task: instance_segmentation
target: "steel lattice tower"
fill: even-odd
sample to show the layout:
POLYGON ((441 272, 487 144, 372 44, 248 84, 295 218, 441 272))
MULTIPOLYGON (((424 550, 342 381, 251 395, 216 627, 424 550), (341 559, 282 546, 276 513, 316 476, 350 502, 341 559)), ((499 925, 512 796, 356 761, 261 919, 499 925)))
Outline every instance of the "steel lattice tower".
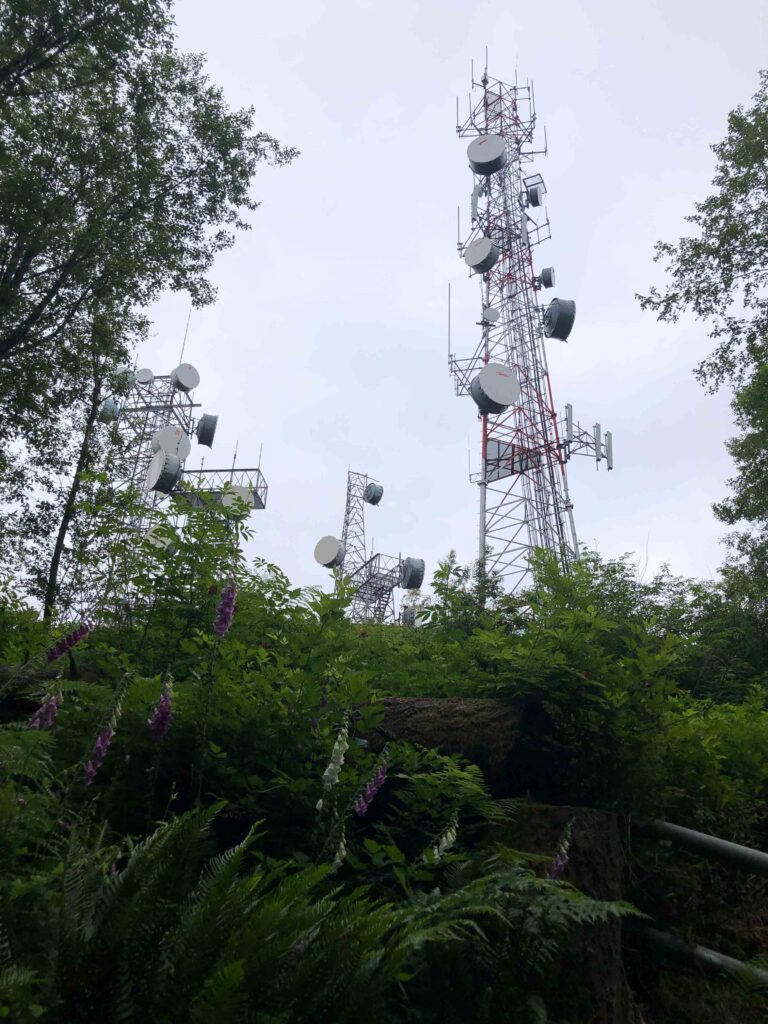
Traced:
POLYGON ((423 581, 425 565, 422 559, 373 553, 366 554, 365 519, 365 504, 377 506, 384 492, 381 486, 366 475, 349 470, 348 474, 344 520, 341 540, 329 535, 321 539, 315 549, 315 560, 326 567, 338 570, 336 588, 344 577, 348 580, 353 594, 348 616, 355 622, 397 622, 394 592, 397 587, 418 591, 423 581))
POLYGON ((607 433, 603 443, 599 423, 591 432, 573 424, 570 406, 560 424, 555 411, 545 348, 545 335, 566 338, 573 320, 575 304, 557 298, 544 312, 538 304, 538 291, 555 283, 552 267, 537 275, 534 269, 533 248, 550 238, 549 221, 542 204, 545 190, 541 175, 529 173, 534 158, 547 152, 534 147, 536 117, 532 85, 511 85, 489 77, 486 70, 477 84, 483 91, 464 122, 455 126, 459 137, 484 137, 499 149, 499 169, 489 173, 490 164, 473 171, 471 236, 457 248, 480 279, 482 308, 479 340, 471 357, 459 358, 449 352, 449 365, 458 395, 469 395, 479 372, 490 363, 511 369, 519 385, 518 400, 495 413, 481 411, 481 469, 470 478, 480 486, 479 560, 489 573, 497 573, 513 593, 527 582, 533 548, 542 548, 554 553, 565 570, 579 554, 565 465, 572 453, 590 454, 599 461, 605 456, 612 469, 612 438, 607 433), (472 264, 478 245, 491 252, 485 263, 472 264))

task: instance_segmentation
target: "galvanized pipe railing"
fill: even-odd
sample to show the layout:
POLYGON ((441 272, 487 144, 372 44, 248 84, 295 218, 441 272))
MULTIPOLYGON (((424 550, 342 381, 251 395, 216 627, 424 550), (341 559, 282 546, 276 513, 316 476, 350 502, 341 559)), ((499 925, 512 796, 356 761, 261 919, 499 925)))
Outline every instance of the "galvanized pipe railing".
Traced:
POLYGON ((735 959, 699 945, 691 945, 672 935, 643 924, 632 925, 632 932, 640 936, 660 951, 678 960, 697 966, 709 972, 725 973, 734 978, 743 981, 749 988, 768 989, 768 971, 755 965, 735 959))
POLYGON ((643 831, 650 833, 663 840, 668 840, 695 853, 727 863, 761 875, 768 876, 768 854, 764 852, 660 820, 640 820, 634 819, 633 824, 643 831))

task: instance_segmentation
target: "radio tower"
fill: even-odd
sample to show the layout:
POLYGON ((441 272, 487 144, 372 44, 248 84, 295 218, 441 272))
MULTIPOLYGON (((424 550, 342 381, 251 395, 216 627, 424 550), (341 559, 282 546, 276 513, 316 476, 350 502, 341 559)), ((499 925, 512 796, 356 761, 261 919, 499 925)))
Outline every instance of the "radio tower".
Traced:
POLYGON ((480 283, 481 299, 480 338, 471 357, 458 358, 449 351, 449 364, 457 395, 470 395, 478 406, 481 425, 481 469, 470 477, 480 490, 479 561, 487 573, 499 575, 512 593, 528 582, 531 555, 536 547, 552 552, 566 571, 579 554, 565 464, 576 452, 613 465, 612 437, 595 424, 591 431, 574 424, 570 405, 560 423, 555 411, 545 349, 545 337, 566 341, 575 319, 575 302, 554 298, 543 311, 537 299, 541 289, 554 287, 554 268, 534 269, 534 247, 550 238, 549 222, 543 203, 546 190, 541 174, 529 173, 535 157, 546 154, 546 133, 544 150, 534 148, 536 117, 532 84, 512 85, 489 77, 486 68, 480 81, 471 83, 483 91, 463 123, 459 123, 457 100, 457 134, 472 138, 467 151, 474 184, 471 199, 471 232, 466 242, 458 241, 459 253, 480 283))
POLYGON ((394 590, 399 587, 413 591, 419 589, 423 581, 425 564, 422 559, 366 552, 365 523, 365 504, 377 506, 383 495, 383 486, 366 475, 349 470, 348 474, 344 520, 341 539, 329 535, 322 538, 315 547, 315 558, 319 565, 338 570, 337 589, 340 578, 347 578, 353 594, 348 616, 355 622, 397 622, 397 615, 395 605, 394 590))

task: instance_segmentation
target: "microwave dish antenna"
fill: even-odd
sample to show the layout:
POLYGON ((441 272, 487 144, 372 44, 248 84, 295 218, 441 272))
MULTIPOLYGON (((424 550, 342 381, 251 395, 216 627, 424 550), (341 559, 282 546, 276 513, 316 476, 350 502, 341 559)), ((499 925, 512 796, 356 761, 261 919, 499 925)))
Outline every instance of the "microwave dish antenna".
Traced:
POLYGON ((154 490, 166 495, 171 493, 181 477, 182 469, 181 459, 176 455, 161 449, 155 453, 147 473, 145 487, 147 491, 154 490))
POLYGON ((182 363, 171 372, 171 381, 176 389, 184 393, 188 393, 196 388, 200 382, 200 376, 196 368, 190 364, 186 363, 182 363))
POLYGON ((553 267, 547 267, 542 269, 537 280, 541 287, 550 288, 555 285, 555 271, 553 267))
POLYGON ((498 248, 492 239, 481 235, 468 245, 464 253, 464 259, 466 264, 474 273, 481 274, 491 269, 497 262, 500 254, 498 248))
POLYGON ((471 395, 482 414, 499 414, 518 402, 520 395, 520 386, 514 370, 504 364, 496 363, 488 363, 472 382, 470 389, 471 395))
POLYGON ((555 298, 551 301, 544 314, 543 320, 544 334, 549 338, 566 341, 570 334, 575 322, 576 307, 574 301, 555 298))
POLYGON ((317 563, 327 568, 335 568, 339 566, 343 563, 346 551, 343 541, 331 535, 326 535, 319 540, 316 545, 314 551, 314 557, 317 563))
POLYGON ((166 425, 155 432, 152 437, 151 443, 154 453, 162 450, 176 455, 182 462, 186 460, 191 451, 191 443, 188 435, 180 426, 166 425))
POLYGON ((154 374, 152 370, 148 368, 139 368, 135 374, 135 382, 143 387, 150 387, 154 381, 154 374))
POLYGON ((507 147, 504 138, 499 135, 490 134, 480 136, 472 141, 467 148, 467 155, 470 167, 477 175, 488 176, 502 169, 507 164, 507 147))
POLYGON ((217 427, 218 420, 218 416, 206 413, 201 416, 196 427, 196 433, 198 444, 208 447, 212 447, 217 427))
POLYGON ((375 482, 370 482, 365 488, 363 495, 363 500, 368 504, 375 506, 379 504, 383 495, 383 486, 375 482))

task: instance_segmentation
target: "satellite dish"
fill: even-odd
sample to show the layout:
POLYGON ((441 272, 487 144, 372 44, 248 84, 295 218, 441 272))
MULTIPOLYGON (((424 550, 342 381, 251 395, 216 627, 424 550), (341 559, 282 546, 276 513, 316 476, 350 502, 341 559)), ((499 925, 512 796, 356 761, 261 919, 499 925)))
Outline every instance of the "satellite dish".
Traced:
POLYGON ((544 196, 544 188, 542 184, 533 184, 528 187, 526 192, 527 204, 533 207, 539 207, 542 205, 544 196))
POLYGON ((475 138, 468 147, 467 155, 471 169, 477 174, 490 175, 502 169, 507 164, 507 156, 505 140, 500 135, 485 135, 475 138))
POLYGON ((150 464, 147 474, 145 486, 145 490, 155 490, 168 495, 178 482, 182 474, 181 460, 174 454, 165 451, 161 449, 156 452, 150 464))
POLYGON ((503 412, 510 406, 517 404, 520 396, 520 387, 516 373, 510 367, 496 363, 488 363, 473 381, 470 387, 470 392, 480 411, 484 413, 497 414, 503 412))
POLYGON ((161 428, 154 433, 151 440, 152 449, 155 453, 161 450, 174 454, 183 462, 191 453, 191 443, 189 437, 183 429, 177 426, 168 425, 161 428))
POLYGON ((366 487, 363 493, 363 500, 367 503, 375 506, 379 503, 383 495, 383 488, 380 484, 371 482, 366 487))
POLYGON ((198 443, 208 447, 212 447, 217 425, 218 416, 210 414, 203 414, 197 424, 196 432, 198 443))
POLYGON ((252 491, 248 487, 240 485, 233 486, 222 495, 221 504, 225 507, 232 507, 238 499, 243 502, 250 508, 254 507, 254 503, 252 491))
POLYGON ((178 390, 186 393, 192 390, 200 384, 200 377, 198 372, 195 367, 190 364, 181 364, 173 370, 170 376, 174 387, 178 390))
POLYGON ((113 422, 117 417, 119 409, 118 405, 114 398, 108 397, 101 405, 98 412, 98 418, 100 422, 105 423, 113 422))
POLYGON ((491 269, 498 260, 500 253, 498 248, 491 239, 481 235, 468 245, 464 255, 464 259, 467 265, 476 273, 482 273, 491 269))
POLYGON ((423 559, 408 557, 402 561, 400 569, 400 587, 410 590, 419 588, 423 582, 425 571, 425 563, 423 559))
POLYGON ((135 382, 144 387, 150 386, 154 381, 154 375, 151 369, 147 368, 141 368, 135 372, 135 382))
POLYGON ((546 288, 550 288, 554 286, 555 282, 555 271, 553 267, 547 267, 542 269, 538 279, 541 285, 546 288))
POLYGON ((315 547, 314 552, 315 560, 321 565, 327 568, 331 568, 338 567, 343 562, 346 550, 343 541, 329 535, 322 538, 315 547))
POLYGON ((176 546, 171 538, 166 535, 160 527, 155 526, 146 531, 144 539, 154 547, 161 549, 172 555, 176 551, 176 546))
POLYGON ((500 317, 500 311, 492 307, 485 307, 483 310, 483 319, 491 323, 496 323, 500 317))
POLYGON ((573 327, 575 319, 575 302, 571 300, 563 300, 555 297, 544 312, 544 333, 548 337, 566 341, 573 327))

